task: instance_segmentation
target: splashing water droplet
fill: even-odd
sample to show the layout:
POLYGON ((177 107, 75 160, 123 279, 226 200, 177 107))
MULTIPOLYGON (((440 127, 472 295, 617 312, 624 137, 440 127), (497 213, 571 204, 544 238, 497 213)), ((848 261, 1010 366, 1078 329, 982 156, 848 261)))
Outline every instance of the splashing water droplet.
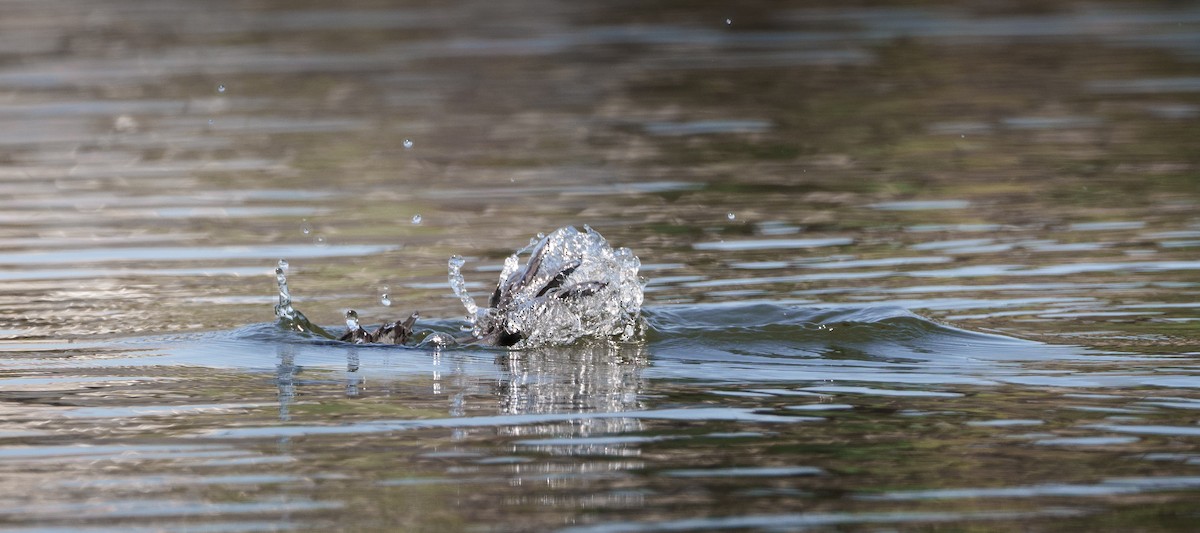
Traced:
POLYGON ((311 232, 311 227, 306 219, 302 219, 301 230, 304 235, 309 235, 311 232))
POLYGON ((275 272, 279 295, 279 303, 274 307, 279 326, 292 331, 319 336, 330 339, 335 338, 318 326, 311 323, 303 313, 293 307, 287 282, 288 262, 281 258, 276 267, 275 272))
POLYGON ((421 224, 422 220, 422 215, 418 213, 419 214, 415 214, 412 218, 412 223, 415 224, 421 224))
POLYGON ((465 263, 465 259, 461 256, 455 255, 450 258, 448 262, 448 280, 452 290, 459 298, 466 309, 468 320, 473 327, 477 321, 478 307, 466 289, 466 282, 460 270, 465 263))
POLYGON ((352 331, 360 329, 360 325, 358 315, 356 311, 352 309, 350 309, 345 312, 345 319, 347 327, 352 331))
POLYGON ((324 236, 316 236, 313 243, 319 246, 322 246, 326 244, 326 240, 324 236))
POLYGON ((386 307, 390 307, 392 305, 392 301, 390 299, 388 294, 385 289, 381 296, 380 301, 381 304, 386 307))
POLYGON ((208 121, 208 125, 211 126, 215 124, 215 122, 213 119, 209 119, 208 121))
POLYGON ((737 218, 736 217, 735 213, 731 212, 730 211, 727 215, 727 218, 730 220, 734 220, 737 218))
POLYGON ((732 20, 729 18, 725 19, 725 25, 730 25, 732 24, 732 20))
POLYGON ((217 91, 220 93, 222 93, 226 92, 226 87, 222 84, 223 85, 218 85, 217 91))
POLYGON ((412 148, 414 143, 409 139, 405 139, 403 142, 403 147, 406 149, 410 149, 412 148))
POLYGON ((291 305, 291 300, 286 277, 289 267, 288 262, 284 259, 280 259, 275 270, 279 296, 279 302, 275 309, 276 316, 281 319, 290 320, 296 316, 291 305))

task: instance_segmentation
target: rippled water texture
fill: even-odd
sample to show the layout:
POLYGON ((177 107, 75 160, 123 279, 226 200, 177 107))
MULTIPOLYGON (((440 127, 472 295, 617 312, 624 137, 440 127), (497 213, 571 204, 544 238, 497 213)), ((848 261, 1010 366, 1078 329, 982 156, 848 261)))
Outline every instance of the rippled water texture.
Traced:
POLYGON ((525 2, 14 0, 0 3, 0 531, 928 531, 1192 531, 1200 521, 1200 125, 1200 9, 1190 2, 525 2), (275 264, 286 258, 292 301, 311 321, 339 334, 349 308, 370 328, 420 312, 418 330, 469 335, 462 301, 447 282, 447 261, 461 255, 462 288, 486 303, 511 254, 536 234, 567 226, 595 228, 617 250, 613 259, 645 280, 640 322, 627 339, 510 350, 479 345, 354 345, 278 327, 275 264))

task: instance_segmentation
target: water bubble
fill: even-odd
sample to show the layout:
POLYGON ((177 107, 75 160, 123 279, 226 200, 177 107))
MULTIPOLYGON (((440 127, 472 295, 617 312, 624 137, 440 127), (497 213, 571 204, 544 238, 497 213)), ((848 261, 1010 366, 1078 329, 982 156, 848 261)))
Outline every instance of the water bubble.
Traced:
POLYGON ((413 216, 411 220, 413 224, 421 224, 422 220, 422 216, 418 213, 413 216))
POLYGON ((226 92, 226 87, 222 84, 223 85, 218 85, 217 91, 220 93, 222 93, 226 92))
POLYGON ((414 143, 409 139, 405 139, 403 142, 403 147, 406 149, 410 149, 412 148, 414 143))
POLYGON ((731 212, 730 211, 727 215, 728 220, 732 220, 731 221, 736 219, 736 217, 735 213, 731 212))
POLYGON ((439 353, 438 350, 444 347, 452 345, 455 343, 454 338, 447 334, 440 332, 434 332, 421 342, 422 345, 431 345, 434 349, 434 357, 433 364, 437 365, 441 363, 438 360, 439 353))

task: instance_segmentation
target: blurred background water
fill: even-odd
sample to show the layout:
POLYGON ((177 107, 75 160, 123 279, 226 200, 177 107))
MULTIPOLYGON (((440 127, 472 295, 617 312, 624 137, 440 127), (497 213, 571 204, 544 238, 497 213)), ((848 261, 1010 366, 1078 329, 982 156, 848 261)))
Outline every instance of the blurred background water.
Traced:
POLYGON ((1057 530, 1191 530, 1200 520, 1200 374, 1197 311, 1200 307, 1200 8, 1190 2, 513 2, 7 0, 0 5, 0 524, 5 531, 300 531, 1057 530), (538 232, 587 224, 641 256, 646 285, 647 338, 631 345, 591 344, 514 353, 476 348, 437 351, 313 342, 273 328, 274 264, 286 257, 296 304, 315 322, 337 325, 348 307, 375 324, 421 310, 424 326, 454 330, 464 312, 446 283, 446 258, 464 254, 471 290, 486 296, 504 258, 538 232))

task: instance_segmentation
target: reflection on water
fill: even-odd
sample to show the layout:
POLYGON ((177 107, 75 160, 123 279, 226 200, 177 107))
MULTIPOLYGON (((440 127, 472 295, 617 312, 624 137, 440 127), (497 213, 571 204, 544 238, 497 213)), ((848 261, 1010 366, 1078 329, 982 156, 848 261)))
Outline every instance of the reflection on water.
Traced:
POLYGON ((536 0, 498 5, 470 0, 438 4, 54 1, 13 0, 0 5, 0 479, 0 530, 144 530, 619 531, 856 529, 1192 530, 1200 472, 1197 316, 1200 229, 1195 118, 1200 114, 1200 10, 1188 3, 832 3, 590 5, 536 0), (512 352, 474 347, 351 346, 282 332, 271 326, 272 264, 288 257, 298 307, 319 324, 339 324, 347 308, 379 321, 420 309, 421 327, 461 334, 461 306, 444 281, 447 257, 464 255, 464 286, 478 292, 492 287, 503 258, 531 234, 586 223, 644 260, 646 339, 512 352))
MULTIPOLYGON (((569 350, 537 349, 508 354, 503 359, 506 378, 499 382, 496 393, 501 397, 499 412, 518 415, 566 412, 591 413, 619 413, 644 410, 645 406, 642 400, 642 373, 648 361, 645 347, 640 344, 611 345, 605 342, 569 350)), ((598 434, 603 435, 638 432, 642 426, 636 418, 606 418, 583 419, 577 430, 580 435, 598 434)), ((514 428, 514 434, 523 434, 522 428, 514 428)))

